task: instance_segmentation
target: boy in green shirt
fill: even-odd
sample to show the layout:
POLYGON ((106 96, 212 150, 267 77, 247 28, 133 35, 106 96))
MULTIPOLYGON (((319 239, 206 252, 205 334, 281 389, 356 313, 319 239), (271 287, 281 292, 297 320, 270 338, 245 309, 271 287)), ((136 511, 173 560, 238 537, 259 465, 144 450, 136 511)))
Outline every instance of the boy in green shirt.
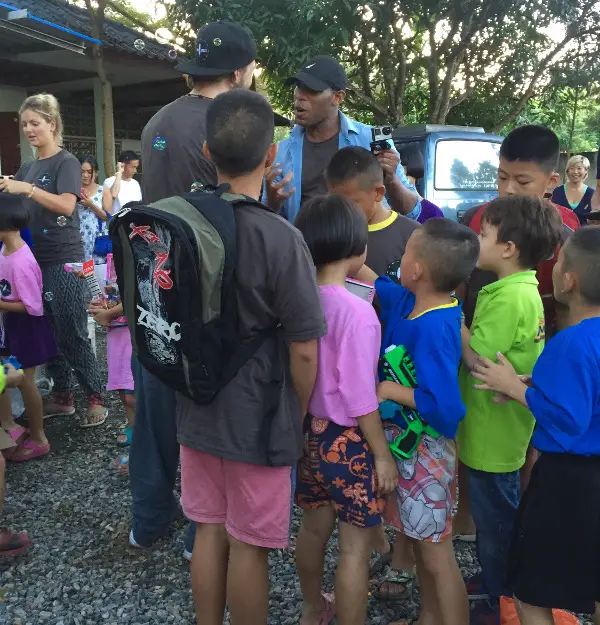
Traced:
POLYGON ((544 312, 534 268, 542 261, 551 257, 559 244, 562 236, 562 221, 557 209, 547 202, 533 197, 508 196, 496 199, 484 209, 481 220, 479 269, 495 272, 499 279, 480 290, 470 331, 463 325, 463 365, 460 372, 461 393, 467 408, 466 416, 459 426, 458 441, 460 461, 468 468, 468 487, 472 514, 477 530, 477 549, 482 571, 482 582, 489 595, 491 609, 496 611, 500 595, 513 596, 505 585, 506 561, 520 497, 519 469, 523 466, 534 425, 533 417, 527 409, 513 402, 501 404, 491 392, 483 393, 474 389, 476 382, 470 372, 480 356, 495 360, 497 352, 504 354, 520 375, 530 375, 544 345, 544 312))

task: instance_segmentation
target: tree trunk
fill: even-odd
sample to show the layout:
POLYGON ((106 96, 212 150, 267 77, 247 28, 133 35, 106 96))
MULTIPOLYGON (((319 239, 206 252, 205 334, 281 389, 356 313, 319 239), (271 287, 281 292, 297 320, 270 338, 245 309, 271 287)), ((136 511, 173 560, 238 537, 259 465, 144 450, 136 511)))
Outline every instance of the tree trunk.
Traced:
MULTIPOLYGON (((102 102, 101 106, 104 143, 103 158, 104 168, 107 176, 114 176, 116 159, 115 154, 114 129, 114 112, 113 105, 112 86, 108 78, 104 67, 102 54, 101 51, 95 58, 96 70, 101 82, 102 90, 102 102)), ((100 48, 100 46, 95 47, 100 48)))
MULTIPOLYGON (((100 80, 102 88, 102 101, 101 105, 104 149, 103 154, 103 162, 106 175, 110 176, 114 174, 116 165, 114 135, 114 112, 112 92, 112 87, 104 66, 102 46, 93 43, 92 53, 97 74, 100 80)), ((91 0, 85 0, 91 21, 93 38, 102 40, 104 29, 104 14, 107 0, 99 0, 97 9, 92 8, 91 0)))

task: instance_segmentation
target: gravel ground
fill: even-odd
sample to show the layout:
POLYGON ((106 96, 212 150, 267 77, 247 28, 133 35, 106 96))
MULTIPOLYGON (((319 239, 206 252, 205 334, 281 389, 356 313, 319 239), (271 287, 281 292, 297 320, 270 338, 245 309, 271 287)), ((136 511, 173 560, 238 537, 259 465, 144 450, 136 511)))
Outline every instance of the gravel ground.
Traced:
MULTIPOLYGON (((159 542, 152 550, 140 551, 128 547, 130 500, 127 480, 118 476, 111 464, 120 451, 116 444, 119 425, 126 420, 117 393, 108 393, 109 417, 106 426, 87 430, 79 429, 73 417, 48 421, 47 433, 53 450, 47 458, 9 467, 7 473, 7 495, 2 525, 28 530, 33 545, 25 556, 0 562, 0 623, 8 625, 164 625, 170 623, 193 625, 194 621, 188 566, 182 556, 184 521, 174 527, 171 536, 159 542)), ((271 604, 269 625, 293 625, 299 621, 300 595, 292 551, 278 551, 271 555, 271 604)), ((368 624, 386 624, 395 619, 416 616, 418 593, 395 609, 370 598, 368 624)), ((476 572, 473 546, 458 547, 458 559, 464 574, 476 572)), ((336 554, 336 539, 334 535, 327 556, 327 587, 332 586, 336 554)), ((105 351, 105 335, 100 329, 97 333, 98 352, 102 360, 105 351)), ((296 535, 300 520, 296 510, 293 525, 296 535)))

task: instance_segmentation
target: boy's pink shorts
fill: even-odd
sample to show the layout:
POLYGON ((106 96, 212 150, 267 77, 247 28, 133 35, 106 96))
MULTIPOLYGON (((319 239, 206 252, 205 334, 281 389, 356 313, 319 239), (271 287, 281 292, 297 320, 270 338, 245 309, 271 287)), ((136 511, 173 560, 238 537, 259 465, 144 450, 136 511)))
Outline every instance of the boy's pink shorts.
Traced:
POLYGON ((185 516, 196 523, 213 524, 224 524, 229 535, 244 543, 271 549, 288 547, 291 509, 291 467, 266 467, 222 459, 181 445, 181 473, 182 493, 181 502, 185 516))

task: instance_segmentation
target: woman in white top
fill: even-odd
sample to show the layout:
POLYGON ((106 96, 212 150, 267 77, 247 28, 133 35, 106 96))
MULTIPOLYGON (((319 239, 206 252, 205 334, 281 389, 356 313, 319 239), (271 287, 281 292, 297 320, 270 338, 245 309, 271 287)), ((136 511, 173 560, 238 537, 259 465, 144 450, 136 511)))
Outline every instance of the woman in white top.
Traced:
POLYGON ((103 194, 103 207, 106 212, 112 215, 116 214, 126 204, 133 201, 141 201, 142 197, 141 188, 139 184, 133 177, 136 173, 139 166, 139 157, 134 151, 124 151, 119 158, 116 175, 105 180, 103 194))

